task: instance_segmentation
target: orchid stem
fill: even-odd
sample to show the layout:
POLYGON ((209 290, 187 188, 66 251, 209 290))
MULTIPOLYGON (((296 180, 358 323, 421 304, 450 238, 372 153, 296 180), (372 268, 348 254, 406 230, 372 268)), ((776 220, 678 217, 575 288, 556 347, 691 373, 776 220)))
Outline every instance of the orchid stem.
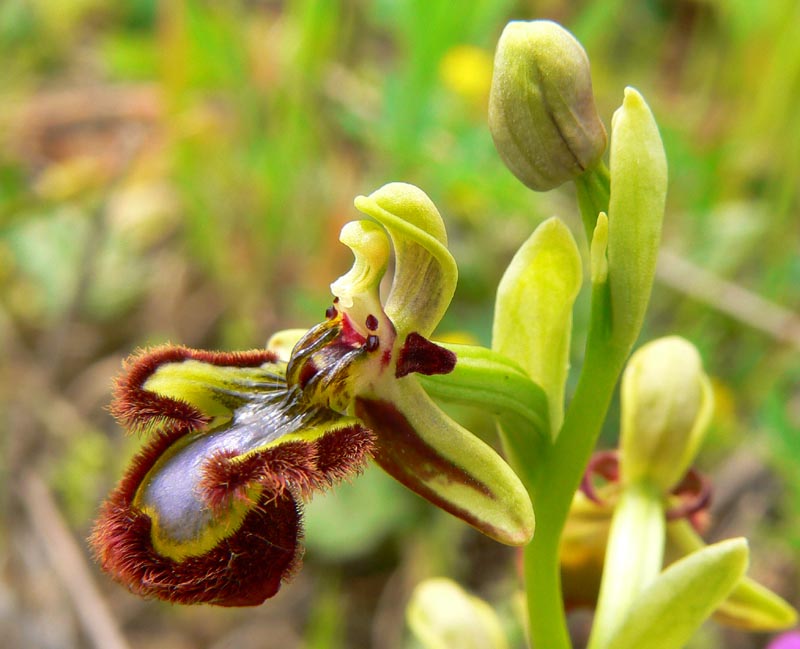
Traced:
MULTIPOLYGON (((534 483, 526 482, 537 516, 537 528, 533 540, 525 549, 525 576, 531 644, 537 649, 567 649, 571 647, 562 597, 559 561, 559 544, 571 502, 600 433, 618 379, 629 351, 611 343, 610 300, 607 282, 593 285, 590 325, 584 364, 575 393, 567 410, 562 428, 554 444, 543 448, 544 457, 534 483)), ((577 185, 582 217, 590 237, 599 212, 608 210, 608 170, 602 163, 593 171, 587 173, 577 185)))
POLYGON ((587 241, 591 242, 598 215, 601 212, 608 212, 610 189, 610 173, 608 168, 602 161, 575 179, 576 194, 581 213, 587 241))
POLYGON ((575 394, 566 414, 564 425, 556 443, 545 451, 546 457, 536 483, 531 491, 537 516, 537 530, 531 543, 525 548, 525 574, 532 645, 537 648, 565 649, 570 647, 562 596, 559 569, 559 543, 571 502, 602 426, 622 365, 622 360, 602 351, 588 356, 575 394))

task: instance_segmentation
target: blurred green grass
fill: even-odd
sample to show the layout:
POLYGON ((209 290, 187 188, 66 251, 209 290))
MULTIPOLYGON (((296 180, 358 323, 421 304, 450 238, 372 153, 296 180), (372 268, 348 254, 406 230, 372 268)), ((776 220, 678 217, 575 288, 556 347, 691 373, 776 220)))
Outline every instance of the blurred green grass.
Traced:
MULTIPOLYGON (((507 19, 549 17, 561 21, 582 40, 591 59, 598 105, 607 125, 626 85, 635 85, 647 97, 661 125, 671 173, 664 247, 719 277, 796 313, 800 304, 800 111, 800 5, 793 0, 752 3, 745 0, 473 2, 366 0, 196 1, 5 0, 0 6, 0 347, 0 403, 5 423, 2 439, 4 596, 0 627, 25 646, 87 646, 62 587, 42 598, 36 546, 20 551, 32 532, 15 490, 23 471, 45 476, 78 540, 86 534, 92 513, 137 443, 123 438, 103 409, 121 358, 139 346, 164 341, 227 349, 260 346, 275 329, 317 322, 329 301, 328 284, 349 267, 349 254, 336 240, 341 224, 356 217, 351 198, 395 179, 416 183, 429 193, 444 214, 461 275, 453 308, 440 330, 489 343, 494 289, 508 259, 538 221, 557 213, 581 236, 571 188, 536 196, 517 183, 495 154, 484 118, 493 46, 507 19), (33 620, 55 606, 64 611, 59 640, 49 645, 33 630, 13 624, 22 611, 33 620)), ((257 612, 210 612, 202 625, 197 612, 139 603, 100 577, 101 588, 135 646, 217 646, 235 635, 244 647, 264 624, 281 624, 276 646, 334 647, 402 645, 402 604, 413 579, 446 571, 488 595, 511 591, 514 558, 482 542, 372 474, 310 510, 307 565, 290 590, 257 612), (330 514, 342 510, 358 518, 359 543, 352 542, 330 514)), ((702 462, 721 479, 723 531, 753 536, 757 571, 797 604, 800 539, 800 405, 797 315, 781 339, 692 296, 690 282, 658 284, 643 339, 676 332, 696 342, 718 387, 719 413, 702 462), (751 474, 729 470, 744 459, 756 464, 751 474), (754 493, 737 511, 732 495, 754 493)), ((762 645, 708 631, 697 647, 762 645)), ((583 340, 585 317, 577 313, 575 339, 583 340)), ((491 423, 466 413, 489 436, 491 423)), ((617 424, 610 418, 606 439, 612 444, 617 424)))

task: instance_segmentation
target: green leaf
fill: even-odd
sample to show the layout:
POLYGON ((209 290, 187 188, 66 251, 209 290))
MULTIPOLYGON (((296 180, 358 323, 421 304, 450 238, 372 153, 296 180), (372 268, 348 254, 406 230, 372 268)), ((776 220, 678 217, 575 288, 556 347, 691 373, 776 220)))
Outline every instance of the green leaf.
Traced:
POLYGON ((573 237, 564 223, 555 217, 540 224, 513 258, 498 287, 493 333, 492 348, 520 364, 534 382, 541 386, 547 396, 551 436, 556 437, 563 421, 564 392, 569 363, 573 305, 582 284, 581 259, 573 237))
POLYGON ((602 284, 607 281, 608 271, 607 249, 608 243, 608 218, 606 212, 599 212, 590 241, 590 271, 592 284, 602 284))
POLYGON ((680 649, 731 591, 747 569, 749 552, 746 539, 738 538, 721 542, 702 549, 669 566, 650 587, 646 589, 632 605, 625 621, 603 646, 609 649, 680 649))

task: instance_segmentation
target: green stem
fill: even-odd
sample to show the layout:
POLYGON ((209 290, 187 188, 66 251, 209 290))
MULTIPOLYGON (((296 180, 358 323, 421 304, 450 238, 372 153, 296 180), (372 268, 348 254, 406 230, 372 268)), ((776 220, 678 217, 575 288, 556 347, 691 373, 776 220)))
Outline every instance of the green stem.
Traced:
MULTIPOLYGON (((593 285, 591 316, 584 366, 574 395, 565 415, 563 425, 554 445, 541 445, 542 459, 535 463, 539 470, 534 473, 515 466, 533 501, 537 519, 536 534, 524 552, 524 565, 531 644, 536 649, 569 649, 571 645, 568 632, 561 588, 559 554, 560 540, 571 502, 600 433, 616 384, 629 351, 612 345, 610 334, 610 300, 608 283, 593 285)), ((607 167, 602 163, 576 180, 578 198, 587 239, 591 242, 598 214, 608 211, 610 179, 607 167)), ((511 453, 512 459, 527 457, 526 448, 511 453)), ((510 447, 519 444, 517 437, 505 436, 510 447)))
POLYGON ((576 194, 588 243, 591 241, 599 212, 608 212, 610 192, 610 173, 605 164, 601 161, 594 167, 575 179, 576 194))
POLYGON ((584 365, 575 393, 566 413, 564 423, 555 444, 547 448, 534 484, 526 484, 532 497, 537 518, 537 529, 531 544, 525 548, 525 572, 531 640, 536 649, 568 649, 570 645, 561 589, 559 567, 559 543, 573 496, 579 485, 601 429, 619 376, 628 353, 610 345, 608 284, 604 283, 593 286, 592 311, 584 365))
POLYGON ((562 598, 559 569, 559 542, 573 495, 578 487, 601 428, 622 366, 622 361, 607 353, 606 348, 588 356, 576 391, 566 415, 564 425, 555 445, 548 448, 532 493, 537 520, 537 528, 533 540, 525 549, 525 572, 531 640, 534 648, 563 649, 570 647, 562 598))

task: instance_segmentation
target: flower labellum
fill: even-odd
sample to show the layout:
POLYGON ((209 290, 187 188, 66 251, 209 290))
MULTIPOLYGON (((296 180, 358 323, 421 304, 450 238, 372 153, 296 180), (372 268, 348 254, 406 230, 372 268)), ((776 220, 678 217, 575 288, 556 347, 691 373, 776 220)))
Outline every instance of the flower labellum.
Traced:
POLYGON ((128 362, 127 373, 117 382, 112 412, 130 430, 143 433, 148 440, 102 508, 90 541, 103 568, 138 594, 180 603, 208 603, 225 606, 255 605, 274 595, 299 563, 301 530, 299 500, 362 468, 372 449, 372 434, 359 423, 324 408, 306 406, 299 391, 287 389, 284 366, 267 349, 241 353, 216 353, 166 346, 141 353, 128 362))

